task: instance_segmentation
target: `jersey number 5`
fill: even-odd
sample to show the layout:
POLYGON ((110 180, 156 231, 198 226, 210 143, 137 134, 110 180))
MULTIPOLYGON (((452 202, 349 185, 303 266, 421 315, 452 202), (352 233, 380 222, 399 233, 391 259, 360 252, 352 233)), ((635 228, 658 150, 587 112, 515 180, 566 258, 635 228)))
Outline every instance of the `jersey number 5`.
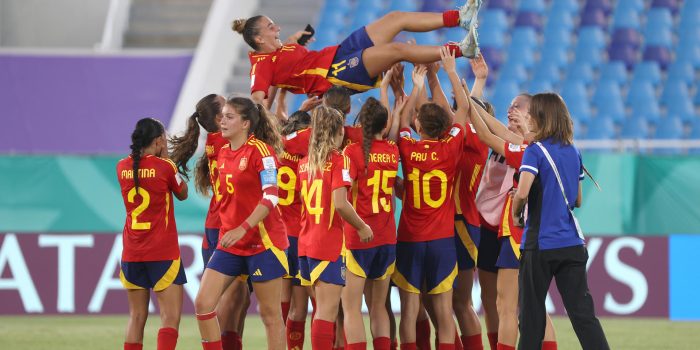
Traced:
POLYGON ((390 212, 391 208, 391 201, 390 199, 393 192, 393 187, 389 186, 390 180, 393 184, 393 179, 397 176, 397 171, 387 171, 375 170, 370 178, 367 179, 367 185, 372 187, 372 213, 379 213, 379 205, 381 204, 382 209, 386 212, 390 212), (380 184, 383 194, 381 198, 379 198, 380 192, 380 184))
MULTIPOLYGON (((133 210, 131 214, 132 222, 131 229, 138 230, 147 230, 151 228, 151 222, 138 222, 138 216, 145 211, 148 207, 150 203, 150 194, 146 190, 139 186, 138 193, 142 199, 142 203, 133 210)), ((128 192, 127 199, 129 203, 134 204, 137 191, 135 187, 128 192)))

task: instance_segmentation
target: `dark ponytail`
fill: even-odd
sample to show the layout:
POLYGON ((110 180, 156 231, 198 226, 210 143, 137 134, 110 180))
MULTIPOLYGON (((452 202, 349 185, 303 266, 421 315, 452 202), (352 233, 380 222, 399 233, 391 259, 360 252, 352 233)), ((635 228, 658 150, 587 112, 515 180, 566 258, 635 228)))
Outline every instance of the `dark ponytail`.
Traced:
POLYGON ((142 155, 143 149, 149 146, 157 138, 161 136, 166 132, 161 122, 152 118, 143 118, 137 122, 134 130, 131 136, 132 143, 130 146, 133 163, 133 177, 136 190, 138 194, 139 182, 139 165, 142 155))
POLYGON ((365 162, 365 166, 369 164, 370 152, 371 146, 376 134, 381 133, 384 129, 388 121, 388 111, 378 100, 373 97, 369 97, 358 113, 358 117, 363 133, 363 149, 365 162))
POLYGON ((258 139, 273 147, 277 154, 282 154, 283 148, 279 125, 276 118, 270 116, 266 110, 262 105, 254 103, 251 99, 244 97, 233 97, 228 99, 226 103, 233 107, 241 116, 243 120, 248 120, 250 124, 249 134, 253 134, 258 139))
MULTIPOLYGON (((185 134, 180 137, 175 137, 171 138, 172 151, 171 158, 178 168, 178 172, 188 180, 189 169, 187 164, 197 149, 200 133, 200 126, 210 133, 218 131, 217 116, 221 114, 223 106, 222 104, 223 98, 215 94, 209 94, 198 101, 195 112, 189 117, 185 134)), ((208 159, 205 152, 198 161, 196 166, 195 177, 196 187, 202 194, 206 194, 211 185, 208 175, 209 171, 208 166, 208 159)))
POLYGON ((303 111, 296 111, 288 118, 285 124, 282 129, 281 134, 285 136, 302 129, 306 128, 310 125, 311 121, 311 116, 307 112, 303 111))

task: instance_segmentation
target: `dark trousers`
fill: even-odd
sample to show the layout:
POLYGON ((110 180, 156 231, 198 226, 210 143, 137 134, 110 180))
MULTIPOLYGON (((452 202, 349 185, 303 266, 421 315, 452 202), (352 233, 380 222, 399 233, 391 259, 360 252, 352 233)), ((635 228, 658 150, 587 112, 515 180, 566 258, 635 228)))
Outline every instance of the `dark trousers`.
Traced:
POLYGON ((605 335, 599 321, 595 316, 593 301, 587 285, 586 265, 588 254, 585 246, 574 246, 565 248, 546 250, 527 250, 522 252, 519 276, 519 320, 520 340, 518 346, 518 350, 540 350, 545 333, 546 315, 545 300, 552 278, 556 279, 556 284, 573 327, 583 350, 604 350, 609 348, 605 335))

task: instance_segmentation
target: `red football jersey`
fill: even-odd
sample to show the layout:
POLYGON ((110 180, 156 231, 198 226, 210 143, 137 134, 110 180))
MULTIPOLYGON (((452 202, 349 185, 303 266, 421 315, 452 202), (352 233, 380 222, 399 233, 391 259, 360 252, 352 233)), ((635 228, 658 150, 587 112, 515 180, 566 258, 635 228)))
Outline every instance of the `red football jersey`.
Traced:
POLYGON ((461 154, 464 143, 464 128, 458 124, 454 124, 446 136, 439 140, 424 140, 418 141, 412 138, 409 129, 401 129, 398 145, 403 165, 403 173, 405 177, 404 188, 403 209, 400 219, 398 231, 398 240, 405 242, 417 242, 434 240, 454 236, 454 210, 453 187, 458 165, 460 158, 454 155, 461 154))
POLYGON ((250 75, 251 81, 251 93, 258 91, 263 91, 266 97, 270 86, 284 88, 295 94, 321 95, 333 85, 325 79, 339 45, 331 46, 318 51, 311 51, 298 44, 288 44, 273 52, 265 54, 249 53, 249 57, 251 65, 250 75))
POLYGON ((219 217, 219 210, 221 198, 222 197, 219 178, 217 158, 221 148, 228 144, 228 141, 221 136, 221 132, 208 133, 205 148, 206 155, 208 159, 209 175, 210 181, 212 185, 212 196, 205 222, 205 228, 214 229, 219 229, 221 225, 221 221, 219 217))
POLYGON ((123 231, 123 244, 122 261, 130 262, 149 261, 174 260, 180 258, 180 253, 173 207, 173 197, 172 193, 181 191, 183 183, 173 162, 168 159, 161 158, 151 155, 145 155, 140 159, 138 172, 139 180, 138 192, 135 187, 133 177, 133 160, 130 156, 119 161, 117 165, 117 175, 127 215, 123 231))
MULTIPOLYGON (((508 236, 512 236, 516 243, 521 243, 523 228, 514 225, 512 218, 512 200, 510 196, 507 196, 503 209, 500 226, 499 225, 498 237, 508 236)), ((522 162, 524 152, 528 144, 516 145, 505 142, 504 151, 505 149, 505 160, 507 165, 515 169, 517 174, 522 162)), ((517 188, 517 183, 516 176, 513 177, 513 189, 517 188)))
POLYGON ((302 204, 300 194, 297 190, 297 186, 298 178, 297 174, 299 161, 301 160, 301 156, 295 154, 291 154, 286 151, 279 157, 280 166, 278 173, 278 181, 279 207, 289 236, 298 237, 301 230, 301 220, 302 204))
POLYGON ((337 151, 333 150, 322 171, 317 173, 313 179, 309 178, 308 157, 304 157, 299 163, 298 174, 298 189, 300 190, 304 209, 302 213, 302 230, 299 239, 299 255, 326 261, 336 261, 343 249, 343 222, 341 218, 335 211, 332 198, 333 190, 343 187, 351 188, 351 181, 349 173, 349 160, 337 151))
POLYGON ((457 179, 455 185, 457 195, 454 196, 456 213, 463 215, 468 223, 474 226, 480 226, 480 222, 479 213, 476 207, 475 199, 479 186, 488 154, 488 146, 481 142, 471 124, 468 124, 469 127, 465 128, 466 137, 458 168, 457 179))
MULTIPOLYGON (((312 128, 306 128, 290 134, 285 137, 284 144, 285 151, 291 154, 296 154, 305 157, 308 153, 309 143, 311 138, 312 128)), ((361 127, 353 126, 346 126, 344 128, 344 132, 343 147, 352 143, 361 143, 363 138, 362 130, 361 127)))
MULTIPOLYGON (((253 211, 260 202, 263 196, 263 184, 262 177, 274 173, 276 183, 278 163, 273 148, 251 135, 247 142, 234 151, 228 147, 222 148, 218 158, 219 180, 221 184, 222 199, 219 213, 222 222, 219 239, 227 232, 238 227, 253 211)), ((282 250, 288 247, 288 240, 285 226, 281 219, 280 209, 276 206, 269 213, 265 219, 256 226, 252 227, 246 234, 231 247, 224 248, 219 244, 217 248, 237 255, 248 256, 260 253, 273 246, 282 250)))
POLYGON ((365 165, 365 157, 362 143, 352 143, 345 148, 344 154, 350 161, 350 176, 353 180, 353 185, 348 197, 359 216, 373 229, 374 239, 368 243, 362 243, 355 228, 346 222, 344 226, 346 245, 349 249, 362 249, 396 243, 396 226, 394 217, 393 194, 393 189, 398 170, 399 152, 395 142, 383 140, 374 140, 371 145, 369 162, 365 165))

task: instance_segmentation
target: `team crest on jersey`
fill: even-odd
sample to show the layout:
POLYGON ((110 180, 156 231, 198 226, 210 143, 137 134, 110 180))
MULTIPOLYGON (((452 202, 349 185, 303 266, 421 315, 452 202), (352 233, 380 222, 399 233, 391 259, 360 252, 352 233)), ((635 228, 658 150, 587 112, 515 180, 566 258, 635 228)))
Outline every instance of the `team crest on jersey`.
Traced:
POLYGON ((348 63, 349 68, 353 68, 357 66, 359 63, 359 59, 358 57, 354 57, 350 59, 348 63))
POLYGON ((247 168, 248 161, 247 157, 242 157, 239 164, 239 170, 243 171, 244 170, 247 168))

